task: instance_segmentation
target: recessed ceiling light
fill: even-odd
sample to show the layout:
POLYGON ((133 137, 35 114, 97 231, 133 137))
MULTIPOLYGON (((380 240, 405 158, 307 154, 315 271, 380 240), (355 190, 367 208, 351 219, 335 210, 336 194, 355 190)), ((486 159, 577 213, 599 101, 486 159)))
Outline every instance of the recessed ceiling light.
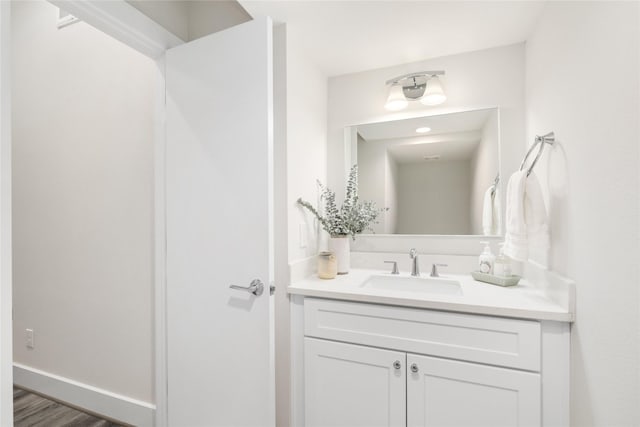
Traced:
POLYGON ((430 131, 432 129, 428 127, 420 127, 416 129, 417 134, 418 133, 426 133, 430 131))

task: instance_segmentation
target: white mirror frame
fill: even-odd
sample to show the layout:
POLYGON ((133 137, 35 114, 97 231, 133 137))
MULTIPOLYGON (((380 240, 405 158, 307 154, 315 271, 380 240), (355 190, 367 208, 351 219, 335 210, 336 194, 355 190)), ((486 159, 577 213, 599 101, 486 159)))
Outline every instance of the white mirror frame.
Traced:
MULTIPOLYGON (((465 255, 479 253, 480 241, 498 242, 503 240, 504 232, 504 224, 500 235, 493 236, 475 235, 424 235, 380 234, 360 234, 351 245, 352 252, 404 252, 411 247, 416 247, 421 253, 433 253, 453 255, 465 255)), ((506 187, 502 149, 502 133, 501 114, 499 106, 483 106, 424 113, 395 119, 400 120, 421 117, 428 117, 490 109, 496 109, 498 116, 498 127, 500 131, 498 137, 498 161, 500 177, 500 191, 504 198, 506 187)), ((346 182, 351 165, 356 162, 353 158, 354 146, 357 142, 357 133, 356 126, 386 122, 390 119, 385 119, 363 123, 353 124, 344 128, 344 155, 343 182, 346 182)), ((502 206, 504 211, 504 202, 502 206)))

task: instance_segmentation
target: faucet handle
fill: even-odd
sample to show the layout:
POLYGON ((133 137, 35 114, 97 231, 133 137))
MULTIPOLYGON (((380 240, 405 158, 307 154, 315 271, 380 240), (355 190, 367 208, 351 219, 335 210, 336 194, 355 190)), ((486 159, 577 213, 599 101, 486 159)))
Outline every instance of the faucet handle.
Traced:
POLYGON ((399 273, 398 267, 396 261, 384 261, 384 263, 391 263, 393 264, 391 274, 396 275, 400 274, 399 273))
POLYGON ((433 263, 432 266, 430 277, 440 277, 438 272, 438 268, 436 267, 448 267, 448 264, 437 263, 433 263))
POLYGON ((414 259, 418 254, 416 249, 415 248, 411 248, 409 252, 409 255, 411 259, 414 259))

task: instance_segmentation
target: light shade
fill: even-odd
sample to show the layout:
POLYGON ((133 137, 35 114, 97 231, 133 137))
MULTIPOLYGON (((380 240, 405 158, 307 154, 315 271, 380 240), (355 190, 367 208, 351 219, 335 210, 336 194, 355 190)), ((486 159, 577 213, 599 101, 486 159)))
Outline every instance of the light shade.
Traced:
POLYGON ((404 95, 401 85, 397 84, 392 84, 390 88, 389 93, 387 100, 385 104, 385 109, 392 111, 396 111, 404 109, 408 106, 408 102, 404 95))
POLYGON ((424 105, 431 106, 440 104, 446 101, 446 95, 445 95, 440 81, 437 76, 432 76, 427 80, 426 87, 424 94, 420 101, 424 105))

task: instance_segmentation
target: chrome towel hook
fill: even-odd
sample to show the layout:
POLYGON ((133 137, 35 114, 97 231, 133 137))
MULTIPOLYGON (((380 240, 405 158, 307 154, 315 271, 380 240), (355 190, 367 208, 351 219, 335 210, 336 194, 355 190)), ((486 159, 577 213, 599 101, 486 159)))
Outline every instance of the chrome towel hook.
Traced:
POLYGON ((545 144, 548 144, 552 146, 555 142, 555 136, 554 132, 550 132, 544 135, 535 137, 534 143, 527 152, 524 158, 521 163, 519 170, 522 171, 524 168, 528 158, 535 148, 539 146, 538 151, 533 161, 527 171, 527 177, 530 175, 535 165, 541 156, 544 149, 545 144))

